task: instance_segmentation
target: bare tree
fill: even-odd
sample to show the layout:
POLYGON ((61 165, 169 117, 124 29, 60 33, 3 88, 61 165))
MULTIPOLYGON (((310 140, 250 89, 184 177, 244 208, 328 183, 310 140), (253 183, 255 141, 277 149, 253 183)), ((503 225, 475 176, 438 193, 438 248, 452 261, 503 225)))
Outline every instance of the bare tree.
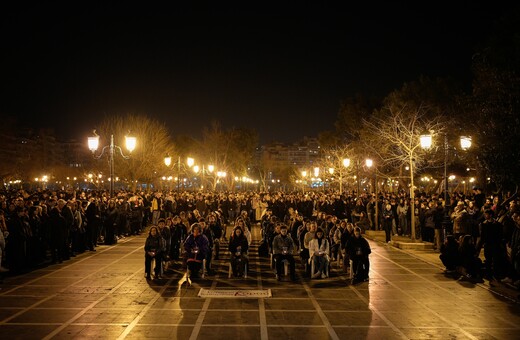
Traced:
POLYGON ((114 135, 115 144, 123 145, 125 135, 130 134, 137 138, 137 146, 128 160, 119 157, 116 163, 116 172, 120 178, 125 179, 132 183, 132 187, 135 191, 137 181, 149 184, 155 182, 158 178, 160 173, 164 172, 164 157, 169 154, 173 153, 173 146, 167 128, 162 124, 157 121, 141 115, 129 115, 125 116, 107 116, 98 130, 102 139, 109 140, 110 136, 114 135))
POLYGON ((410 186, 411 216, 411 231, 412 239, 416 240, 415 229, 415 198, 414 175, 417 168, 421 167, 426 160, 427 152, 421 148, 420 136, 426 133, 433 133, 438 134, 444 132, 444 126, 439 116, 432 118, 428 117, 426 109, 422 107, 410 108, 404 105, 399 107, 394 106, 388 108, 379 114, 372 116, 370 120, 364 120, 363 139, 366 146, 386 164, 390 164, 397 167, 404 165, 409 166, 410 186))
POLYGON ((335 146, 322 150, 323 156, 321 162, 321 166, 324 170, 329 171, 330 175, 338 179, 339 191, 341 194, 343 191, 343 184, 345 179, 348 175, 352 173, 351 161, 353 165, 353 160, 356 154, 353 146, 344 144, 344 145, 335 146))

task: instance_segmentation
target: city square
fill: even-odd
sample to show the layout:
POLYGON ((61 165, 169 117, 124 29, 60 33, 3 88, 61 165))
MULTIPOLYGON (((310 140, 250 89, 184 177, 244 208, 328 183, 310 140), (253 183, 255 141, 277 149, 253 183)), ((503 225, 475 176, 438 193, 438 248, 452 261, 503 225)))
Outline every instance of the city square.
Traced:
MULTIPOLYGON (((217 269, 215 276, 199 279, 187 285, 182 269, 176 266, 159 281, 147 281, 143 276, 143 237, 129 237, 116 245, 99 247, 97 252, 85 254, 67 263, 56 265, 16 277, 5 279, 0 292, 0 333, 8 339, 42 339, 81 338, 134 339, 153 338, 176 339, 221 339, 230 337, 240 339, 309 339, 317 337, 325 339, 367 338, 404 339, 516 339, 519 333, 520 306, 513 290, 497 294, 491 288, 445 275, 437 255, 425 251, 407 252, 380 242, 372 241, 371 269, 369 282, 352 285, 348 277, 333 263, 330 278, 313 280, 304 277, 299 267, 297 282, 277 282, 267 259, 254 255, 255 245, 252 250, 248 278, 228 278, 228 263, 225 256, 214 264, 217 269), (271 289, 271 298, 202 298, 198 295, 200 288, 232 290, 271 289)), ((259 228, 254 226, 254 245, 258 244, 259 228)))
POLYGON ((60 4, 43 2, 6 4, 1 12, 0 97, 0 333, 2 339, 416 339, 520 339, 520 25, 520 5, 514 2, 434 3, 342 3, 309 1, 293 3, 148 3, 60 4))

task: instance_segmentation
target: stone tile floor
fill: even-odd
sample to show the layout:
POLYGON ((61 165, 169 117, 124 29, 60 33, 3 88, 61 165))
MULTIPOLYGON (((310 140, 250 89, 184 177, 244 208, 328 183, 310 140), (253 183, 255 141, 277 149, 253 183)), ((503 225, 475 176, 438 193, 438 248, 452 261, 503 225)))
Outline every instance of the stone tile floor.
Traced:
MULTIPOLYGON (((256 256, 256 240, 250 253, 250 271, 247 279, 227 279, 228 265, 224 251, 220 261, 214 262, 217 275, 194 281, 190 286, 185 282, 184 271, 178 264, 159 281, 147 281, 144 277, 144 263, 143 248, 145 235, 125 239, 113 246, 100 246, 97 252, 83 254, 72 260, 14 277, 6 277, 0 287, 0 335, 2 339, 70 339, 74 338, 139 339, 349 339, 520 339, 520 304, 506 294, 496 294, 490 284, 475 284, 445 276, 434 252, 403 251, 381 243, 370 241, 372 247, 370 281, 353 286, 339 267, 333 263, 330 279, 310 280, 304 276, 301 266, 297 264, 298 282, 277 282, 267 259, 256 256), (220 289, 271 289, 273 297, 262 299, 197 298, 199 288, 220 289)), ((253 233, 258 241, 258 230, 255 226, 253 233)))

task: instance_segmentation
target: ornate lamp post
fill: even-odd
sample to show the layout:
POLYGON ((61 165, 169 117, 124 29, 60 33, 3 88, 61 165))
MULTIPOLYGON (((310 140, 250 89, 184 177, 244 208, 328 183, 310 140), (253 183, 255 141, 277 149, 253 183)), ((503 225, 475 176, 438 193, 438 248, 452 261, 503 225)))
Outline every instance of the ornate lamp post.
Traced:
MULTIPOLYGON (((443 178, 444 182, 444 200, 445 204, 444 208, 443 229, 446 231, 451 224, 451 220, 449 214, 450 202, 449 204, 448 197, 449 185, 448 183, 447 166, 450 146, 449 148, 448 136, 444 132, 444 174, 443 178)), ((420 136, 421 145, 424 149, 428 149, 432 147, 433 142, 432 141, 433 138, 431 133, 429 134, 425 134, 420 136)), ((467 136, 460 136, 460 145, 462 150, 467 150, 471 147, 472 143, 471 137, 467 136)))
MULTIPOLYGON (((98 159, 102 157, 108 149, 109 161, 110 179, 110 197, 113 197, 114 193, 114 184, 115 180, 114 171, 114 156, 115 150, 118 150, 121 155, 124 159, 128 159, 131 157, 124 154, 122 148, 114 144, 114 138, 111 134, 110 145, 104 146, 100 154, 97 157, 95 154, 99 146, 99 137, 94 129, 93 134, 95 135, 88 138, 88 146, 92 153, 94 158, 98 159)), ((126 148, 130 153, 135 149, 137 142, 137 138, 132 136, 125 136, 125 140, 126 148)))

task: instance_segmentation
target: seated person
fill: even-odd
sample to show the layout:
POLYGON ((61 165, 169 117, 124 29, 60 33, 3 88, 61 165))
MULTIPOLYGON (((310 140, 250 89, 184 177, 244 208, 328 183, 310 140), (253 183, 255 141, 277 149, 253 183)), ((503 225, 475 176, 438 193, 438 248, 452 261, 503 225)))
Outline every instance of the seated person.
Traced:
POLYGON ((276 264, 277 278, 280 282, 283 272, 283 261, 286 260, 289 262, 291 280, 296 281, 295 270, 295 261, 293 255, 295 247, 294 243, 292 239, 288 234, 287 226, 282 224, 280 227, 280 234, 275 237, 273 241, 273 251, 274 259, 276 264))
POLYGON ((311 273, 312 278, 320 278, 318 277, 327 278, 327 269, 329 265, 329 253, 330 249, 329 242, 324 236, 323 230, 320 228, 318 228, 315 234, 315 238, 309 242, 309 253, 311 257, 308 261, 313 261, 314 267, 316 271, 315 273, 311 273))
POLYGON ((202 228, 198 223, 194 223, 191 227, 191 233, 186 239, 184 245, 186 262, 190 278, 191 277, 197 277, 201 268, 202 270, 203 260, 206 258, 209 251, 209 242, 206 236, 202 234, 202 228))
POLYGON ((354 237, 354 225, 351 223, 347 223, 346 229, 344 231, 341 235, 341 241, 340 239, 341 244, 340 246, 344 258, 343 261, 343 269, 346 274, 349 271, 350 259, 348 254, 346 250, 346 246, 349 240, 354 237))
POLYGON ((233 233, 229 241, 229 250, 231 254, 231 262, 233 275, 236 277, 242 276, 244 274, 245 266, 248 262, 248 258, 247 253, 249 245, 247 239, 244 235, 241 226, 235 226, 233 233))
POLYGON ((461 236, 461 240, 459 248, 460 263, 463 268, 465 274, 468 278, 472 279, 474 278, 479 279, 481 275, 482 262, 478 256, 475 245, 473 242, 473 238, 470 234, 461 236))
POLYGON ((303 266, 306 267, 307 262, 309 258, 309 253, 308 248, 304 248, 304 242, 305 236, 310 230, 310 225, 311 225, 309 221, 308 221, 303 224, 303 225, 299 227, 298 235, 298 239, 300 252, 300 259, 302 263, 303 266))
MULTIPOLYGON (((314 221, 310 221, 309 224, 308 230, 305 234, 303 238, 303 244, 302 251, 300 255, 302 258, 302 262, 303 260, 306 265, 308 262, 309 257, 310 259, 309 246, 310 242, 314 239, 317 228, 317 223, 314 221)), ((310 273, 310 269, 306 271, 310 273)))
POLYGON ((349 256, 349 258, 353 261, 352 265, 353 275, 353 283, 364 281, 368 281, 369 265, 369 255, 371 252, 371 250, 367 240, 362 237, 361 233, 361 229, 358 227, 354 227, 354 237, 350 238, 346 245, 346 252, 349 256))
POLYGON ((159 232, 158 228, 153 225, 150 229, 149 234, 145 242, 145 248, 144 246, 145 254, 145 270, 146 278, 150 280, 151 264, 152 260, 155 259, 155 278, 160 279, 162 259, 162 254, 164 247, 164 241, 159 232))
POLYGON ((459 248, 459 244, 453 235, 448 235, 443 245, 441 246, 440 251, 441 253, 439 257, 443 264, 446 268, 446 272, 448 273, 456 271, 456 267, 460 265, 458 248, 459 248))

